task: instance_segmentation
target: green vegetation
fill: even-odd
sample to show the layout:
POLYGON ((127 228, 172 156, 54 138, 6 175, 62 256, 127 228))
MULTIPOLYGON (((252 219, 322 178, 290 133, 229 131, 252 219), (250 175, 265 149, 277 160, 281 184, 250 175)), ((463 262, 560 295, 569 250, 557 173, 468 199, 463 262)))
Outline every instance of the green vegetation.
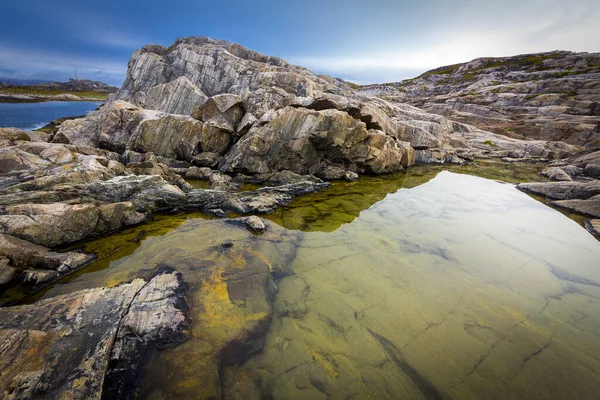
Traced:
POLYGON ((576 92, 578 91, 574 89, 572 90, 568 90, 563 93, 567 96, 575 96, 579 93, 576 92))
POLYGON ((458 63, 460 64, 456 64, 439 68, 434 70, 428 71, 420 75, 418 78, 430 76, 435 75, 447 75, 451 74, 461 67, 465 63, 458 63))
POLYGON ((588 68, 579 70, 572 70, 572 68, 569 69, 569 71, 558 72, 555 76, 558 78, 561 78, 566 76, 570 76, 586 74, 595 73, 600 73, 600 68, 596 68, 590 67, 592 68, 588 68))
POLYGON ((485 144, 491 147, 496 147, 496 146, 491 140, 488 140, 484 141, 484 143, 485 144))
POLYGON ((64 91, 56 89, 45 89, 26 87, 9 87, 7 88, 0 88, 0 95, 20 95, 37 96, 41 97, 46 96, 54 96, 64 94, 69 94, 77 96, 87 100, 97 100, 104 101, 108 99, 108 92, 92 91, 64 91))
POLYGON ((361 87, 361 86, 353 82, 347 81, 345 81, 347 85, 351 87, 351 88, 355 90, 359 90, 361 87))

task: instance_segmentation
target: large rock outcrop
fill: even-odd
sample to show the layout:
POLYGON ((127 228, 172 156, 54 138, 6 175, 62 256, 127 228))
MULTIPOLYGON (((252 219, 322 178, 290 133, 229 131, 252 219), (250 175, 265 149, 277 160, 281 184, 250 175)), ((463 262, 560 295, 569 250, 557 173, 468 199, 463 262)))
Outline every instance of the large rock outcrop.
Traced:
POLYGON ((600 53, 575 53, 563 51, 533 54, 501 58, 479 58, 466 63, 437 68, 412 79, 390 84, 365 86, 360 89, 361 93, 379 96, 393 102, 408 103, 430 112, 443 115, 455 121, 473 125, 483 130, 519 139, 529 139, 559 141, 592 148, 600 146, 600 53))
POLYGON ((284 169, 303 174, 311 171, 326 179, 338 179, 351 172, 384 173, 399 171, 415 162, 460 163, 473 158, 486 157, 526 160, 543 160, 559 158, 576 152, 579 148, 540 140, 536 143, 499 137, 494 134, 409 105, 357 93, 343 81, 314 73, 304 68, 292 65, 278 58, 265 56, 233 43, 200 37, 181 38, 168 48, 155 45, 146 46, 132 55, 126 80, 113 101, 83 119, 64 122, 53 137, 54 142, 95 146, 118 152, 133 151, 191 162, 197 160, 197 166, 219 167, 225 171, 243 171, 249 173, 277 172, 284 169))

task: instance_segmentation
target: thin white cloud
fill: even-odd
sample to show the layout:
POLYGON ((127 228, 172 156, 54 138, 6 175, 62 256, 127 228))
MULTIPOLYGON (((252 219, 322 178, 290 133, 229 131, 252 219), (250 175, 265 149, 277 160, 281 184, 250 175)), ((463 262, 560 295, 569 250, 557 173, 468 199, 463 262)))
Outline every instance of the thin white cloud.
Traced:
MULTIPOLYGON (((355 81, 372 82, 404 79, 433 68, 463 62, 482 57, 506 56, 555 50, 588 51, 600 51, 600 7, 592 6, 592 2, 584 0, 579 4, 568 4, 556 0, 534 1, 526 2, 508 0, 502 3, 481 2, 456 4, 456 15, 440 15, 424 22, 433 27, 426 31, 426 37, 408 36, 400 31, 372 45, 373 51, 342 51, 325 56, 299 55, 285 58, 289 61, 323 73, 353 77, 355 81)), ((355 46, 362 49, 368 46, 355 46)), ((357 44, 362 43, 357 37, 357 44)))
POLYGON ((110 83, 117 84, 121 82, 126 73, 127 64, 121 61, 94 57, 82 57, 77 55, 50 51, 41 49, 21 49, 0 45, 0 57, 3 61, 3 68, 16 71, 13 76, 18 78, 39 77, 45 76, 50 77, 63 77, 61 78, 74 77, 76 73, 79 78, 94 79, 101 77, 111 81, 110 83))

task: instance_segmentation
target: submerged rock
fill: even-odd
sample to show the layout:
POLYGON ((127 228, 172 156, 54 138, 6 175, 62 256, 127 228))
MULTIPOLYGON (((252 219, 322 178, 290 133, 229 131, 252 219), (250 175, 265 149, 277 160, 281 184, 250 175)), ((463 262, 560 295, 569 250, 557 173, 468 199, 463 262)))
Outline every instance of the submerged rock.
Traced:
POLYGON ((142 362, 156 345, 164 345, 182 339, 186 324, 183 281, 180 274, 171 270, 160 270, 147 281, 140 279, 111 288, 100 288, 84 290, 43 300, 31 305, 0 308, 0 364, 3 372, 0 376, 0 392, 5 399, 22 399, 41 397, 80 399, 125 398, 135 397, 136 383, 143 370, 142 362))

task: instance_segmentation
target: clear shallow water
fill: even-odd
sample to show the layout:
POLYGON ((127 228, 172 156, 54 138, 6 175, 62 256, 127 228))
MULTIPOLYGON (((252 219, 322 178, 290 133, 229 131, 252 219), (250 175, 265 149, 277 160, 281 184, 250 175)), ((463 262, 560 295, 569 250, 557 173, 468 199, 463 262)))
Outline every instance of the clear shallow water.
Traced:
MULTIPOLYGON (((600 388, 600 243, 572 220, 506 184, 474 176, 443 171, 438 168, 416 168, 405 174, 337 184, 329 191, 301 198, 273 215, 267 233, 257 236, 221 220, 200 218, 200 214, 156 218, 155 222, 86 244, 85 248, 107 257, 41 294, 47 297, 88 287, 118 284, 163 261, 180 270, 190 287, 187 299, 191 316, 190 339, 181 346, 163 351, 151 362, 141 393, 143 398, 206 398, 223 395, 230 398, 319 399, 451 398, 456 399, 596 399, 600 388), (246 360, 221 351, 225 343, 245 343, 246 360), (257 343, 247 331, 266 333, 263 351, 248 349, 257 343), (146 235, 139 244, 131 240, 144 228, 146 235), (274 284, 269 278, 270 273, 278 278, 274 284)), ((518 180, 527 179, 525 167, 500 174, 518 180)), ((497 169, 477 169, 484 176, 498 175, 497 169)), ((455 168, 460 172, 474 172, 468 168, 455 168)))
POLYGON ((14 127, 26 130, 30 130, 39 129, 51 121, 62 117, 73 116, 80 116, 94 110, 102 103, 96 102, 84 102, 80 101, 74 102, 67 102, 57 101, 55 102, 21 103, 0 103, 0 127, 14 127))

